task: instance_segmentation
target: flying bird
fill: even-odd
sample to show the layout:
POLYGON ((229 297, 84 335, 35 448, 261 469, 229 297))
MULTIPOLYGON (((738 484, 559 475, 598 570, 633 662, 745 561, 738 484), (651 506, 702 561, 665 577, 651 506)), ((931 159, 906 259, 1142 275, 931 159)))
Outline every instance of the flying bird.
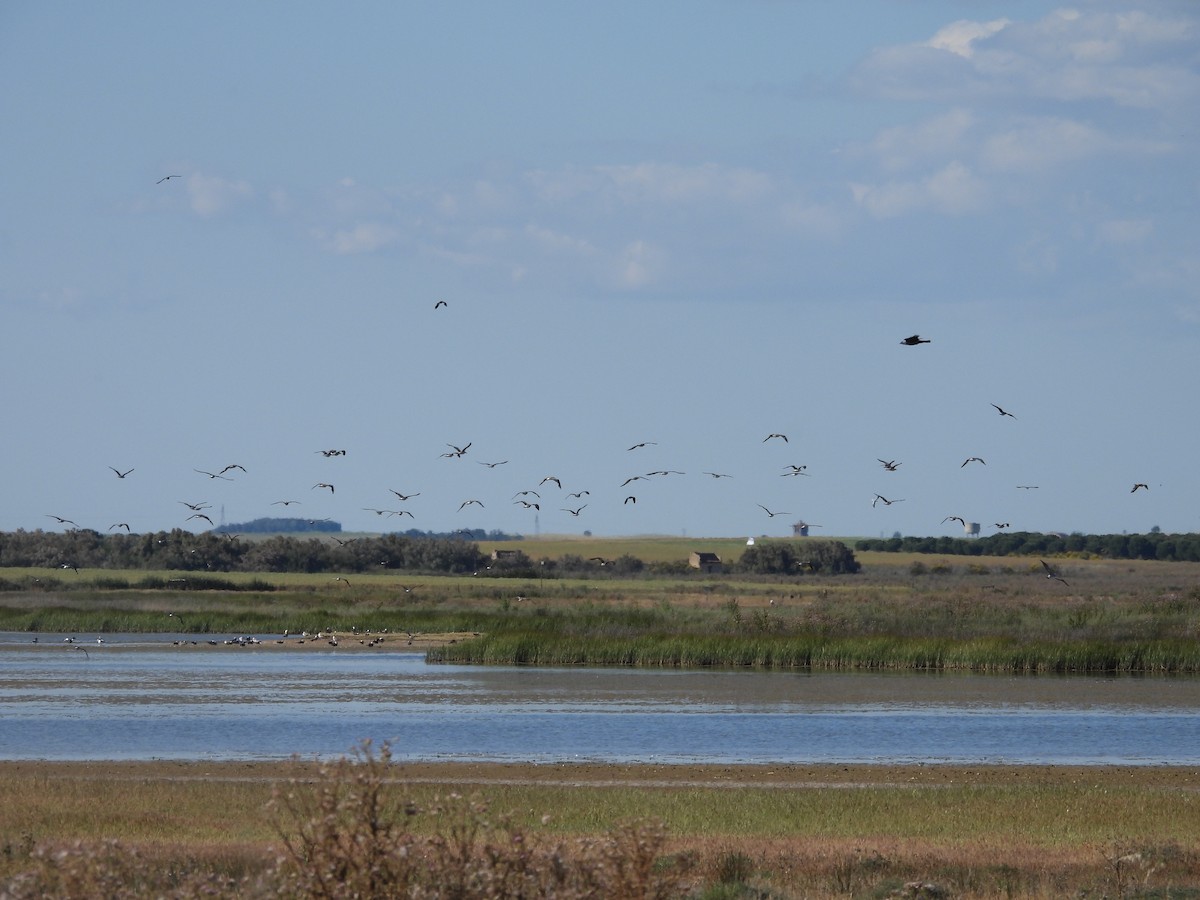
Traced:
POLYGON ((194 469, 195 472, 206 475, 211 479, 232 480, 226 477, 219 473, 212 473, 204 470, 194 469))
POLYGON ((404 502, 412 497, 419 496, 420 492, 415 493, 406 495, 392 489, 388 490, 395 495, 398 499, 404 502))
POLYGON ((171 174, 173 175, 168 175, 161 178, 155 184, 160 184, 167 181, 171 179, 183 177, 177 174, 171 174))
POLYGON ((943 524, 948 521, 956 521, 965 527, 966 527, 966 522, 962 517, 956 516, 946 516, 942 521, 943 524))
POLYGON ((981 458, 973 456, 968 458, 961 464, 960 468, 964 467, 968 464, 972 462, 977 462, 986 465, 986 461, 981 458))
POLYGON ((524 509, 533 508, 540 511, 540 505, 537 503, 518 499, 513 501, 514 505, 519 504, 523 506, 524 509))
POLYGON ((1043 560, 1040 561, 1048 579, 1058 580, 1064 584, 1069 586, 1067 582, 1059 575, 1058 571, 1043 560))
POLYGON ((876 494, 872 503, 873 509, 878 503, 882 502, 884 505, 889 506, 897 502, 904 502, 903 498, 890 500, 880 495, 876 494))
POLYGON ((188 516, 186 520, 197 519, 202 519, 208 522, 210 526, 214 524, 210 517, 202 513, 194 513, 188 516))
POLYGON ((301 501, 291 500, 278 500, 280 501, 275 501, 270 505, 280 505, 289 506, 295 504, 299 504, 301 501))
POLYGON ((126 523, 115 523, 109 527, 109 530, 113 530, 119 528, 124 528, 128 534, 130 531, 130 526, 126 523))
POLYGON ((532 495, 540 499, 540 494, 533 490, 523 490, 515 494, 513 498, 524 496, 532 495))
POLYGON ((707 471, 702 473, 708 475, 715 479, 724 478, 730 478, 734 476, 726 474, 707 471))
POLYGON ((994 527, 998 529, 1004 529, 1010 527, 1010 523, 1005 522, 1003 523, 994 523, 994 527))
POLYGON ((634 496, 630 495, 631 496, 627 496, 623 502, 623 505, 626 505, 632 502, 636 505, 638 499, 634 496))
POLYGON ((327 483, 317 483, 310 489, 326 489, 330 490, 331 494, 335 493, 335 489, 334 485, 327 483))
POLYGON ((781 439, 785 442, 788 442, 788 438, 786 434, 778 433, 771 433, 764 438, 762 442, 766 442, 768 440, 776 438, 781 439))
POLYGON ((584 508, 588 505, 584 504, 576 509, 562 508, 562 511, 566 511, 573 515, 573 516, 578 517, 583 508, 584 508))
POLYGON ((483 508, 484 504, 480 501, 476 499, 465 500, 460 506, 459 509, 460 511, 464 508, 471 505, 477 505, 483 508))
POLYGON ((346 455, 346 450, 342 449, 330 449, 326 450, 319 450, 315 452, 320 454, 327 458, 346 455))
POLYGON ((478 461, 480 465, 483 465, 490 468, 494 468, 498 466, 506 464, 509 461, 505 460, 506 461, 492 462, 488 462, 478 461))
POLYGON ((646 480, 646 476, 639 475, 635 475, 628 478, 623 482, 621 486, 625 486, 634 481, 639 480, 646 480))
POLYGON ((784 467, 791 470, 782 474, 782 477, 803 475, 807 476, 810 474, 805 471, 808 468, 806 464, 797 465, 793 464, 784 467))
POLYGON ((640 442, 633 445, 627 448, 627 451, 631 451, 637 449, 642 448, 649 445, 654 445, 658 442, 648 441, 646 442, 640 442))
POLYGON ((202 501, 196 504, 189 503, 185 501, 177 501, 186 506, 193 511, 196 512, 204 509, 211 508, 211 505, 206 502, 202 501))
POLYGON ((236 469, 241 471, 245 474, 246 470, 243 466, 236 464, 231 464, 224 467, 219 474, 223 474, 228 471, 236 469))
POLYGON ((590 492, 586 490, 582 490, 584 491, 573 492, 566 495, 567 498, 581 498, 586 495, 590 496, 590 492))
POLYGON ((1139 489, 1144 489, 1149 490, 1148 484, 1144 483, 1135 483, 1131 489, 1130 493, 1134 493, 1139 489))
POLYGON ((1015 419, 1015 415, 1005 410, 1001 407, 993 403, 992 405, 999 413, 1002 417, 1005 416, 1011 417, 1015 419))
POLYGON ((449 306, 445 300, 439 300, 435 303, 434 308, 436 309, 449 306))
POLYGON ((135 469, 132 468, 123 472, 122 472, 114 467, 109 466, 110 469, 116 474, 119 479, 123 479, 135 469))
POLYGON ((451 447, 453 452, 448 452, 441 455, 444 457, 454 457, 459 458, 464 455, 473 442, 469 442, 461 448, 455 445, 447 443, 447 446, 451 447))
POLYGON ((1037 485, 1017 485, 1017 489, 1024 489, 1028 490, 1033 489, 1037 489, 1040 487, 1037 485))
POLYGON ((886 471, 895 472, 902 463, 893 460, 887 461, 877 458, 877 461, 880 462, 883 467, 886 471))
POLYGON ((63 524, 68 524, 77 528, 81 527, 77 523, 69 519, 65 518, 55 515, 51 514, 47 514, 47 517, 54 518, 58 523, 63 524))
POLYGON ((902 340, 900 343, 907 346, 915 346, 919 344, 932 342, 928 339, 922 339, 917 333, 902 340))
POLYGON ((559 478, 554 476, 545 476, 539 483, 539 485, 544 484, 547 482, 553 482, 561 489, 562 486, 559 478))
POLYGON ((791 515, 787 512, 773 512, 766 507, 760 504, 756 504, 767 513, 769 517, 775 517, 781 515, 791 515))

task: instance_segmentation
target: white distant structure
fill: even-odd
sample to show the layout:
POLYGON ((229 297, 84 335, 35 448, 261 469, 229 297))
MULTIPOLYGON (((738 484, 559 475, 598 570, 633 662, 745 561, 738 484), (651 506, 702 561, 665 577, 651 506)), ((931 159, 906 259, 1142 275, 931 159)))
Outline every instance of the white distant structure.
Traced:
POLYGON ((755 541, 754 537, 749 537, 747 540, 746 545, 749 546, 753 546, 755 545, 755 541))
POLYGON ((965 533, 969 536, 978 536, 980 533, 980 523, 974 522, 966 522, 964 526, 965 533))

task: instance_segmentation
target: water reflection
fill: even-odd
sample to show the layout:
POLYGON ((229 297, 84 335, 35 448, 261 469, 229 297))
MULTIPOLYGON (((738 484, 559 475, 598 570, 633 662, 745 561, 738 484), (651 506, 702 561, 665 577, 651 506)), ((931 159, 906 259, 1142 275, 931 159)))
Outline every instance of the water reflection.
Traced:
POLYGON ((0 669, 0 759, 249 759, 342 754, 363 738, 393 741, 396 757, 409 759, 590 760, 682 762, 944 762, 1200 764, 1200 679, 1025 677, 909 674, 551 669, 426 665, 421 653, 209 647, 174 648, 155 637, 111 638, 80 653, 45 636, 33 647, 26 636, 3 636, 0 669))

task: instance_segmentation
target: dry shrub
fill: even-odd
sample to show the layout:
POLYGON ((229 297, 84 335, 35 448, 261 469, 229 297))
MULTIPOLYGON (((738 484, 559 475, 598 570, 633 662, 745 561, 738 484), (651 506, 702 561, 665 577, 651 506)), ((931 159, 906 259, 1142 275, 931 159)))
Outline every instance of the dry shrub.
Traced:
POLYGON ((659 823, 629 822, 598 838, 579 838, 563 844, 530 835, 503 816, 493 817, 485 801, 452 794, 421 807, 405 799, 389 776, 390 748, 386 744, 376 753, 367 741, 353 755, 322 768, 315 784, 290 783, 273 801, 273 820, 284 849, 278 870, 283 895, 324 900, 379 897, 444 898, 556 897, 663 898, 678 896, 686 866, 681 860, 663 860, 666 832, 659 823))

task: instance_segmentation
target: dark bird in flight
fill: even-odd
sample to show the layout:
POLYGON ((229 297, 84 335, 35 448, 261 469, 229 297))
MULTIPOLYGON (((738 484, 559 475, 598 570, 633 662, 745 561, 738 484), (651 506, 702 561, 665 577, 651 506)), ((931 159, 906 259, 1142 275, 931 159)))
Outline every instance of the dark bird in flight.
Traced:
POLYGON ((1043 560, 1040 560, 1041 563, 1048 579, 1058 580, 1064 584, 1069 586, 1067 581, 1060 576, 1056 569, 1052 567, 1043 560))
POLYGON ((181 176, 176 174, 172 174, 159 179, 155 184, 160 184, 174 178, 180 178, 181 176))
POLYGON ((419 496, 420 492, 415 493, 406 495, 392 489, 388 490, 395 495, 401 502, 405 502, 412 497, 419 496))
POLYGON ((559 478, 554 476, 545 476, 539 483, 539 485, 544 484, 547 482, 553 482, 561 489, 562 486, 559 478))
POLYGON ((396 515, 395 511, 383 509, 373 508, 361 508, 365 511, 370 511, 375 513, 376 515, 381 516, 385 514, 392 515, 396 515))
POLYGON ((347 587, 351 586, 349 580, 342 576, 338 576, 333 580, 336 582, 343 582, 347 587))
POLYGON ((760 504, 756 504, 767 513, 769 517, 775 517, 781 515, 791 515, 787 512, 773 512, 766 507, 760 504))
POLYGON ((203 501, 196 504, 189 503, 185 501, 177 501, 186 506, 193 511, 196 512, 204 509, 211 508, 211 504, 203 501))
POLYGON ((109 466, 110 469, 116 474, 119 479, 123 479, 135 469, 132 468, 123 472, 122 472, 114 467, 109 466))
POLYGON ((434 308, 436 309, 449 306, 445 300, 439 300, 435 303, 434 308))
POLYGON ((915 346, 919 344, 932 342, 928 339, 922 339, 917 333, 902 340, 900 343, 907 346, 915 346))
POLYGON ((627 496, 623 502, 623 505, 626 505, 631 502, 635 504, 637 503, 637 498, 631 495, 627 496))
POLYGON ((999 406, 993 403, 992 405, 999 413, 1002 417, 1005 416, 1011 417, 1015 419, 1015 415, 1005 410, 999 406))
POLYGON ((968 458, 961 464, 960 468, 964 467, 968 464, 972 462, 977 462, 986 465, 986 461, 981 458, 973 456, 968 458))
POLYGON ((317 483, 310 489, 326 489, 330 490, 331 494, 335 493, 335 489, 334 485, 327 483, 317 483))
POLYGON ((245 474, 246 470, 243 466, 236 464, 231 464, 224 467, 219 474, 223 474, 228 471, 236 469, 241 471, 245 474))
POLYGON ((51 514, 47 514, 47 517, 54 518, 58 523, 63 524, 68 524, 77 528, 81 527, 77 523, 69 519, 64 518, 56 515, 51 514))
POLYGON ((347 451, 343 449, 330 449, 314 451, 323 455, 323 456, 327 458, 339 456, 345 456, 347 451))
POLYGON ((576 517, 578 517, 583 508, 585 508, 587 504, 583 504, 583 505, 575 509, 566 508, 562 508, 562 511, 566 511, 576 517))
POLYGON ((59 566, 59 568, 64 569, 70 569, 74 571, 78 574, 79 571, 76 565, 69 563, 64 563, 59 566))
POLYGON ((637 443, 632 446, 627 448, 627 451, 631 451, 637 449, 642 448, 649 445, 654 445, 657 443, 652 441, 643 442, 637 443))
POLYGON ((210 526, 214 524, 210 517, 202 513, 194 513, 188 516, 186 520, 197 519, 202 519, 208 522, 210 526))
POLYGON ((639 475, 635 475, 628 478, 623 482, 621 486, 625 486, 630 483, 637 480, 646 480, 646 476, 639 475))
POLYGON ((810 474, 805 471, 808 468, 806 464, 797 465, 793 464, 790 464, 784 468, 790 469, 790 471, 783 473, 782 477, 803 475, 807 476, 810 474))
POLYGON ((998 529, 1004 529, 1010 527, 1010 523, 1005 522, 1003 523, 994 523, 994 527, 998 529))
POLYGON ((671 474, 685 474, 684 472, 676 470, 658 470, 646 473, 647 477, 654 476, 665 476, 671 474))
POLYGON ((523 490, 515 494, 513 498, 524 496, 532 495, 540 499, 540 494, 533 490, 523 490))
POLYGON ((523 506, 524 509, 533 508, 540 511, 540 505, 537 503, 518 499, 513 501, 514 505, 519 504, 523 506))
POLYGON ((597 562, 602 566, 606 565, 613 561, 600 557, 590 557, 588 561, 593 561, 597 562))
POLYGON ((889 506, 896 502, 904 502, 903 498, 890 500, 880 495, 876 494, 872 503, 873 509, 878 503, 882 502, 884 505, 889 506))
POLYGON ((1131 493, 1136 492, 1139 488, 1149 490, 1148 484, 1144 483, 1135 483, 1131 489, 1131 493))
POLYGON ((590 492, 586 490, 582 490, 584 491, 573 492, 566 495, 567 498, 581 498, 586 495, 590 496, 590 492))
POLYGON ((476 499, 465 500, 460 506, 459 509, 460 511, 464 508, 471 505, 479 505, 482 509, 485 505, 480 501, 476 499))
POLYGON ((204 470, 194 469, 198 473, 203 474, 207 476, 211 479, 233 480, 223 476, 219 473, 212 473, 204 470))
POLYGON ((887 461, 877 458, 877 461, 880 462, 883 467, 886 471, 895 472, 902 463, 893 460, 887 461))
POLYGON ((734 476, 726 474, 707 471, 702 473, 708 475, 716 479, 723 478, 729 478, 734 476))
POLYGON ((289 500, 281 500, 279 501, 275 501, 270 505, 280 505, 289 506, 295 504, 299 504, 301 501, 289 500))
POLYGON ((965 527, 966 527, 966 522, 962 517, 956 516, 948 516, 942 520, 943 524, 948 521, 956 521, 965 527))
POLYGON ((1037 485, 1017 485, 1017 489, 1024 489, 1028 490, 1031 489, 1037 489, 1040 487, 1037 485))
POLYGON ((452 452, 443 453, 442 457, 454 457, 459 458, 464 455, 472 444, 472 442, 469 442, 461 448, 455 445, 449 443, 446 445, 452 448, 452 452))
POLYGON ((492 462, 487 462, 479 461, 479 464, 483 465, 490 468, 494 468, 498 466, 506 464, 509 461, 505 460, 506 461, 492 462))
POLYGON ((115 523, 109 527, 109 530, 113 530, 119 528, 124 528, 128 534, 130 531, 130 526, 126 523, 115 523))
POLYGON ((775 438, 781 439, 785 442, 788 442, 788 438, 786 434, 778 433, 771 433, 764 438, 762 442, 775 438))

